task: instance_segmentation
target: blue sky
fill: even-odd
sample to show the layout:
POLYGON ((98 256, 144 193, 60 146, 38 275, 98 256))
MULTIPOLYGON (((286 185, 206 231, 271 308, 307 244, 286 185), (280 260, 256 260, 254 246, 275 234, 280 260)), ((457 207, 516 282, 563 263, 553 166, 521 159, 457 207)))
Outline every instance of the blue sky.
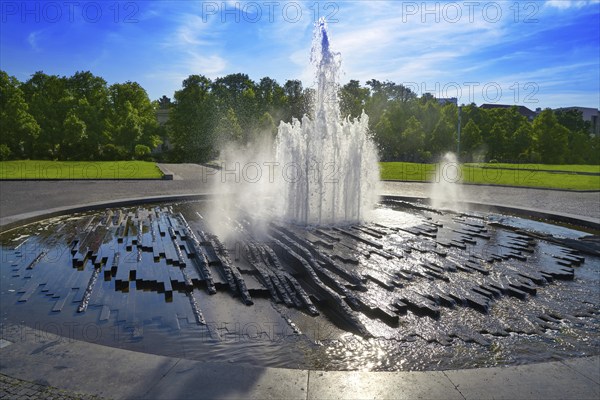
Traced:
POLYGON ((328 17, 332 48, 342 54, 342 83, 355 78, 363 83, 371 78, 402 83, 421 93, 427 91, 442 97, 459 97, 459 102, 521 104, 530 108, 570 106, 600 107, 600 0, 572 1, 380 1, 162 1, 50 1, 28 2, 1 0, 0 68, 23 81, 36 71, 69 76, 79 70, 89 70, 111 82, 139 81, 153 100, 165 94, 170 98, 189 74, 202 74, 212 78, 243 71, 256 81, 267 75, 282 84, 288 79, 301 79, 306 87, 313 83, 309 60, 313 24, 319 16, 328 17))

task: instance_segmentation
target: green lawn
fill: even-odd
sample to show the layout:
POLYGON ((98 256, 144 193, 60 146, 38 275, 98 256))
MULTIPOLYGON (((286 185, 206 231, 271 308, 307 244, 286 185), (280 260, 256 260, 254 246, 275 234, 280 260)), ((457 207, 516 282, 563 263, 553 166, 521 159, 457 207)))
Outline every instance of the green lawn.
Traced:
POLYGON ((573 173, 545 172, 539 170, 559 170, 566 167, 573 171, 577 168, 583 172, 595 172, 594 168, 598 166, 560 166, 532 164, 540 168, 525 168, 518 164, 485 164, 485 166, 504 166, 508 169, 482 167, 481 164, 449 165, 443 168, 435 164, 426 164, 395 162, 380 163, 381 169, 381 178, 385 180, 426 181, 438 181, 443 178, 452 181, 457 181, 457 175, 465 183, 471 183, 518 186, 578 190, 600 190, 600 175, 578 175, 573 173))
POLYGON ((26 161, 4 161, 0 162, 0 179, 91 179, 160 179, 163 175, 157 166, 154 162, 136 161, 81 162, 77 161, 68 162, 53 161, 24 160, 26 161))
POLYGON ((531 170, 535 170, 537 171, 542 170, 561 171, 578 172, 595 173, 600 174, 600 165, 555 165, 533 164, 518 164, 496 163, 489 164, 487 163, 467 163, 466 166, 478 167, 492 169, 510 169, 531 170))

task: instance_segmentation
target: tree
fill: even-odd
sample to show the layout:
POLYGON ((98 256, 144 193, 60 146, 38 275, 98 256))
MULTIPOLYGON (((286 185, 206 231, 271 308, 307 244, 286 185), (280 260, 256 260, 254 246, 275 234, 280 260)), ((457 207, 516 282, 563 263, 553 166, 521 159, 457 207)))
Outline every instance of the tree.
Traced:
POLYGON ((399 142, 400 136, 393 126, 389 118, 389 114, 386 110, 379 119, 379 121, 375 127, 375 139, 378 144, 382 161, 397 161, 399 158, 399 142))
POLYGON ((100 146, 106 143, 107 133, 106 135, 107 125, 109 97, 107 83, 103 78, 95 76, 90 71, 77 72, 72 76, 66 79, 66 88, 69 93, 72 100, 68 112, 71 112, 86 125, 86 141, 80 145, 83 158, 92 159, 98 157, 100 146))
POLYGON ((276 81, 268 77, 263 77, 260 81, 256 88, 256 98, 258 110, 259 113, 263 113, 268 112, 275 120, 279 121, 285 118, 287 101, 285 92, 283 87, 279 85, 276 81))
MULTIPOLYGON (((449 151, 455 151, 456 147, 457 131, 458 110, 456 106, 452 104, 449 104, 441 107, 438 121, 431 135, 430 142, 430 148, 433 155, 440 155, 449 151)), ((437 101, 434 100, 427 103, 433 106, 437 101)))
POLYGON ((301 119, 306 114, 310 114, 310 108, 308 103, 307 92, 303 89, 302 82, 298 80, 287 80, 284 85, 283 89, 287 100, 287 109, 283 120, 287 122, 291 122, 292 118, 301 119))
POLYGON ((155 110, 145 90, 137 82, 127 82, 122 84, 114 84, 109 87, 110 108, 108 112, 110 117, 108 125, 112 143, 125 149, 131 157, 134 155, 135 145, 142 144, 154 149, 160 142, 160 138, 158 135, 158 123, 156 119, 155 110))
POLYGON ((551 109, 545 109, 534 119, 532 127, 533 133, 537 140, 537 147, 543 163, 552 164, 562 164, 568 149, 568 129, 559 124, 555 114, 551 109))
POLYGON ((82 160, 87 158, 84 145, 88 137, 86 131, 86 124, 79 118, 72 109, 67 116, 63 124, 63 133, 61 142, 59 145, 59 156, 61 160, 82 160))
POLYGON ((407 123, 406 129, 402 132, 400 144, 402 159, 406 161, 411 161, 413 162, 422 161, 422 155, 425 138, 425 133, 420 122, 413 116, 411 116, 407 123))
POLYGON ((516 161, 520 162, 531 161, 531 156, 534 142, 532 132, 532 128, 530 123, 527 122, 520 125, 518 129, 514 133, 512 139, 509 143, 512 143, 511 150, 514 158, 516 155, 516 161))
POLYGON ((40 127, 34 118, 29 112, 29 107, 25 100, 23 91, 21 90, 19 81, 15 77, 9 76, 5 71, 0 71, 0 124, 2 131, 0 138, 0 145, 2 148, 2 159, 5 160, 11 157, 19 158, 26 157, 33 157, 31 153, 35 140, 39 137, 40 131, 40 127))
POLYGON ((589 133, 590 131, 590 122, 583 120, 582 112, 577 110, 557 110, 555 113, 558 123, 564 126, 568 129, 568 152, 565 158, 565 161, 570 164, 584 164, 591 158, 590 154, 591 142, 589 133))
POLYGON ((67 88, 67 79, 54 75, 47 75, 39 70, 26 82, 21 86, 31 114, 40 127, 39 136, 33 141, 25 144, 25 153, 29 158, 53 159, 57 157, 63 133, 63 125, 69 111, 72 107, 73 99, 67 88))
POLYGON ((248 141, 255 142, 259 141, 264 138, 274 139, 277 133, 277 128, 274 121, 273 117, 266 111, 258 120, 257 124, 252 132, 252 134, 248 141))
POLYGON ((480 129, 473 119, 470 119, 462 130, 461 135, 461 144, 460 142, 461 153, 466 154, 465 160, 473 161, 474 153, 478 151, 481 147, 483 143, 482 140, 481 130, 480 129))
POLYGON ((438 123, 432 132, 430 148, 431 148, 431 152, 435 155, 440 155, 446 152, 451 151, 455 151, 456 147, 456 130, 453 124, 448 121, 444 119, 440 119, 438 123))
POLYGON ((239 124, 237 117, 233 109, 229 108, 226 112, 222 114, 217 123, 216 128, 216 136, 218 141, 220 145, 230 142, 236 142, 241 143, 243 136, 242 129, 239 124))
POLYGON ((237 117, 241 126, 245 128, 249 128, 253 118, 256 114, 257 105, 256 100, 256 86, 254 82, 250 80, 247 74, 240 73, 230 74, 224 77, 217 78, 212 85, 212 90, 218 109, 220 113, 225 113, 231 108, 237 117))
POLYGON ((214 98, 211 92, 211 80, 201 75, 191 75, 182 83, 182 89, 175 92, 175 102, 172 109, 168 126, 170 140, 173 146, 173 157, 174 161, 199 162, 205 162, 215 155, 215 147, 216 143, 215 130, 216 121, 215 117, 217 109, 214 98))
POLYGON ((340 103, 342 116, 344 117, 348 116, 352 118, 358 118, 362 113, 369 97, 369 89, 360 87, 360 84, 358 80, 350 80, 347 84, 342 87, 340 91, 340 103))
MULTIPOLYGON (((370 128, 374 128, 378 123, 383 114, 388 108, 391 102, 397 100, 402 100, 403 98, 401 94, 404 93, 403 86, 387 81, 382 82, 375 79, 371 79, 365 83, 370 89, 371 96, 365 101, 365 108, 366 112, 369 116, 370 128)), ((388 113, 388 119, 390 116, 388 113)))
POLYGON ((487 156, 488 160, 504 161, 505 147, 506 140, 505 133, 507 130, 505 126, 502 122, 496 122, 493 126, 490 133, 486 139, 487 149, 488 149, 487 156))

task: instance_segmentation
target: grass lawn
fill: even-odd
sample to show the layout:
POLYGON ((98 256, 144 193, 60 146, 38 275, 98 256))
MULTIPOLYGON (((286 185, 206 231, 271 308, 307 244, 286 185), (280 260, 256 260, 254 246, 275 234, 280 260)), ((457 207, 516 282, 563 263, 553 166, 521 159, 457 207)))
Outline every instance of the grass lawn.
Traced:
POLYGON ((518 164, 496 163, 491 164, 485 163, 467 163, 466 166, 478 167, 492 169, 509 169, 532 170, 537 170, 535 171, 544 170, 558 171, 581 172, 600 174, 600 165, 555 165, 533 164, 518 164))
POLYGON ((426 164, 395 162, 380 163, 381 169, 381 178, 385 180, 428 181, 438 181, 443 178, 453 182, 461 179, 465 183, 471 183, 501 185, 562 189, 579 190, 600 190, 600 175, 581 175, 565 172, 545 172, 540 170, 559 170, 566 167, 574 171, 576 167, 583 172, 597 172, 598 166, 551 166, 532 164, 540 168, 524 168, 518 164, 484 164, 496 167, 502 165, 509 169, 493 168, 483 168, 481 164, 449 165, 442 168, 436 164, 426 164))
POLYGON ((63 179, 67 180, 72 179, 160 179, 163 175, 157 166, 154 162, 136 161, 110 161, 102 162, 70 161, 71 162, 53 161, 23 160, 25 161, 4 161, 0 162, 0 180, 5 179, 63 179))

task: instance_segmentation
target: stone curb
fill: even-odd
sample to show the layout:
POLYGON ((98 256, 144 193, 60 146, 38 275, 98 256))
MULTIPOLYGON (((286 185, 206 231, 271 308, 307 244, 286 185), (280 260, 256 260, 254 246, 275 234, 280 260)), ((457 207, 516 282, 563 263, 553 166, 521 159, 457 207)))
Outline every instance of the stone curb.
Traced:
MULTIPOLYGON (((517 216, 545 220, 564 223, 597 231, 600 231, 600 219, 564 213, 552 212, 521 207, 516 207, 493 204, 469 202, 459 202, 460 205, 465 206, 466 210, 470 210, 503 213, 511 214, 517 216)), ((413 196, 381 195, 381 200, 398 200, 412 202, 419 201, 429 205, 432 198, 413 196)))
POLYGON ((156 165, 159 169, 163 175, 162 180, 173 180, 174 178, 174 174, 168 169, 165 166, 158 163, 156 163, 156 165))
MULTIPOLYGON (((82 212, 107 208, 130 206, 138 204, 143 204, 178 201, 188 201, 209 199, 215 196, 214 194, 184 194, 180 195, 171 195, 131 198, 61 207, 5 217, 0 219, 0 232, 8 231, 19 226, 35 222, 44 219, 76 212, 82 212)), ((600 220, 588 217, 562 213, 542 211, 520 207, 514 207, 492 204, 468 202, 460 202, 472 210, 507 213, 519 216, 536 218, 564 223, 600 231, 600 220)), ((381 194, 381 200, 419 201, 429 204, 431 198, 415 196, 402 196, 381 194)))
POLYGON ((138 204, 144 204, 178 201, 204 200, 213 197, 213 195, 207 194, 188 194, 186 195, 171 195, 131 198, 68 206, 49 209, 0 218, 0 232, 4 232, 15 228, 19 226, 28 224, 45 219, 72 213, 104 209, 105 208, 132 206, 138 204))
MULTIPOLYGON (((512 185, 503 185, 488 183, 483 183, 459 182, 458 185, 469 186, 484 186, 508 188, 525 189, 566 192, 581 193, 600 193, 600 190, 589 190, 567 189, 554 188, 540 187, 520 186, 512 185)), ((394 182, 415 183, 434 184, 435 182, 428 181, 412 180, 397 180, 388 179, 384 180, 381 180, 381 182, 394 182)))

